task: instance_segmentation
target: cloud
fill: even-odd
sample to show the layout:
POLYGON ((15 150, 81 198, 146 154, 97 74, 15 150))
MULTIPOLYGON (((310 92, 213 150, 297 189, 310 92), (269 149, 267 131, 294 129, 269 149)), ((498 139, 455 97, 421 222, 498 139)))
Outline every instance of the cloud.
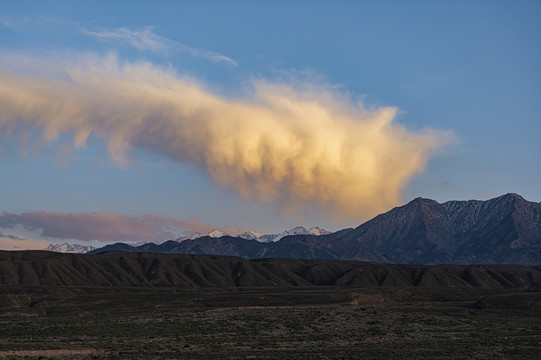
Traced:
POLYGON ((15 29, 16 29, 26 22, 25 20, 16 20, 12 18, 3 16, 1 16, 0 19, 0 25, 4 27, 15 29))
POLYGON ((53 25, 51 26, 60 25, 60 26, 67 25, 77 26, 78 22, 69 21, 64 18, 60 17, 54 17, 43 15, 42 16, 35 18, 28 17, 16 18, 4 16, 0 16, 0 26, 10 28, 15 30, 23 28, 30 26, 46 26, 53 25))
POLYGON ((141 51, 149 51, 157 53, 167 53, 169 48, 167 44, 173 42, 152 32, 153 28, 154 27, 148 26, 141 29, 133 30, 127 28, 107 29, 99 31, 90 31, 85 29, 81 30, 84 34, 92 36, 100 40, 125 42, 141 51))
POLYGON ((12 70, 0 72, 0 135, 22 130, 33 131, 41 129, 44 143, 52 143, 62 134, 72 134, 75 147, 83 147, 91 134, 107 140, 111 157, 120 164, 129 164, 129 148, 136 147, 160 153, 176 161, 195 163, 202 167, 216 183, 254 201, 274 203, 290 211, 316 207, 340 220, 364 218, 375 215, 400 203, 402 190, 414 175, 423 171, 428 160, 452 140, 452 133, 427 129, 414 133, 394 121, 398 109, 390 107, 367 109, 361 104, 352 104, 347 97, 325 86, 308 84, 292 86, 287 84, 254 81, 252 89, 245 98, 229 99, 214 94, 192 79, 184 78, 170 69, 164 69, 145 62, 121 62, 115 55, 101 56, 86 54, 80 57, 48 60, 21 56, 0 57, 0 68, 12 70), (23 69, 17 69, 17 64, 24 64, 23 69))
POLYGON ((0 250, 30 250, 41 249, 45 248, 48 244, 46 241, 39 239, 29 239, 18 235, 12 234, 7 234, 0 232, 0 250))
POLYGON ((4 237, 0 235, 0 250, 42 250, 50 244, 45 240, 33 239, 27 239, 23 238, 19 239, 13 239, 10 237, 4 237))
MULTIPOLYGON (((28 212, 20 214, 14 214, 4 211, 0 216, 0 228, 13 229, 20 227, 44 237, 53 239, 90 241, 95 240, 107 242, 125 241, 132 242, 175 239, 181 234, 191 234, 195 232, 207 232, 215 228, 197 221, 180 221, 169 218, 150 215, 136 216, 130 216, 113 213, 96 212, 84 213, 69 213, 41 211, 37 212, 28 212)), ((218 229, 225 232, 230 230, 232 234, 239 234, 245 230, 228 227, 218 229)), ((13 240, 22 240, 23 238, 16 235, 6 235, 0 234, 0 237, 13 240)))
POLYGON ((24 240, 24 238, 20 236, 12 234, 4 234, 0 232, 0 238, 4 238, 14 240, 24 240))
POLYGON ((189 54, 196 57, 201 57, 216 62, 224 62, 234 66, 238 65, 236 61, 224 55, 208 50, 191 47, 158 35, 154 31, 154 26, 147 26, 140 29, 119 28, 113 29, 104 29, 100 31, 91 31, 83 28, 81 32, 96 38, 100 40, 116 42, 125 42, 141 51, 149 51, 160 54, 165 55, 172 51, 189 54))

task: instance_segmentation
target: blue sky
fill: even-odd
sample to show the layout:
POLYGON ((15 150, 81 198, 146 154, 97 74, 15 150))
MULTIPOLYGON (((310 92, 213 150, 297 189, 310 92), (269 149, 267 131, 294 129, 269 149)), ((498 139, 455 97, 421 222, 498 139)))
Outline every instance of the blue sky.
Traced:
POLYGON ((19 1, 0 4, 0 75, 14 84, 14 93, 48 101, 46 111, 29 102, 17 102, 0 92, 0 170, 2 174, 0 236, 4 248, 40 247, 47 242, 103 243, 120 239, 137 241, 142 238, 104 233, 82 237, 67 230, 49 229, 36 216, 53 227, 75 217, 95 226, 142 226, 141 235, 149 240, 216 227, 276 232, 298 225, 319 226, 332 230, 361 224, 372 216, 420 196, 440 201, 488 198, 515 191, 531 201, 541 201, 541 116, 541 42, 540 3, 536 1, 470 1, 250 2, 246 1, 222 2, 75 2, 71 1, 29 2, 19 1), (243 138, 253 136, 271 140, 255 151, 278 164, 262 166, 256 174, 243 146, 261 146, 243 138), (43 135, 60 116, 55 108, 74 105, 74 114, 85 114, 79 125, 52 125, 53 137, 43 135), (192 105, 190 96, 181 97, 176 91, 201 94, 196 112, 206 115, 176 119, 177 114, 192 105), (216 126, 224 126, 224 149, 240 148, 226 157, 205 142, 216 142, 216 126), (130 115, 130 101, 140 110, 144 129, 131 122, 117 125, 130 115), (377 119, 393 118, 385 133, 369 136, 377 119), (355 169, 342 172, 332 162, 335 144, 341 155, 341 164, 355 169), (131 97, 125 94, 135 86, 149 92, 131 97), (79 145, 73 138, 90 128, 90 135, 79 145), (287 144, 301 144, 290 159, 287 144), (160 92, 160 84, 171 90, 171 99, 160 92), (116 148, 111 132, 125 140, 116 148), (370 163, 370 171, 355 162, 370 163), (369 161, 358 153, 371 152, 369 161), (305 163, 310 174, 300 171, 305 163))

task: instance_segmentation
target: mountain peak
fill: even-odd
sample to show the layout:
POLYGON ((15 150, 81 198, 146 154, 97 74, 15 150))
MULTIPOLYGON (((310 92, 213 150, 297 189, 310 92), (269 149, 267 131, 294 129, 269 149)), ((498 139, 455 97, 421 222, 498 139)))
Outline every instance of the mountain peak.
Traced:
POLYGON ((180 241, 188 239, 193 240, 202 237, 208 237, 217 238, 228 235, 228 234, 216 229, 212 229, 212 230, 206 233, 203 233, 197 232, 191 235, 192 236, 178 238, 177 241, 180 241))
POLYGON ((67 243, 61 244, 55 244, 51 243, 44 249, 42 250, 47 251, 63 253, 79 253, 81 254, 86 253, 95 249, 95 248, 91 246, 87 246, 76 244, 71 244, 67 243))
POLYGON ((310 227, 312 228, 308 229, 308 232, 313 235, 324 235, 331 234, 331 232, 327 230, 323 229, 319 227, 310 227))
POLYGON ((274 234, 264 235, 256 239, 260 242, 268 243, 272 242, 276 242, 287 236, 294 235, 318 235, 316 236, 329 234, 332 233, 324 229, 318 227, 314 227, 307 229, 302 226, 297 226, 289 230, 284 231, 278 234, 274 234))
POLYGON ((405 205, 412 204, 429 204, 427 205, 440 204, 436 201, 431 199, 420 197, 418 197, 414 199, 407 204, 405 205))
POLYGON ((501 197, 505 198, 514 199, 512 200, 526 201, 522 196, 516 193, 508 193, 504 195, 501 197))
POLYGON ((434 200, 420 197, 417 197, 406 204, 395 208, 390 211, 379 216, 387 217, 392 216, 396 213, 399 213, 412 215, 420 213, 431 213, 438 210, 441 206, 441 204, 434 200))

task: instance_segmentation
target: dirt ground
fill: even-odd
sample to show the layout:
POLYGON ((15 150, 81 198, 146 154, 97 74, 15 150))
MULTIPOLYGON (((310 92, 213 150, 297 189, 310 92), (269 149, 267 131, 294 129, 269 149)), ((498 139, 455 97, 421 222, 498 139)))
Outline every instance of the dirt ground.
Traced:
POLYGON ((541 292, 530 290, 456 288, 383 288, 319 287, 188 289, 124 288, 29 288, 2 286, 0 290, 0 358, 15 359, 78 359, 85 358, 130 359, 209 359, 213 358, 254 359, 284 358, 289 359, 531 359, 541 358, 541 292))

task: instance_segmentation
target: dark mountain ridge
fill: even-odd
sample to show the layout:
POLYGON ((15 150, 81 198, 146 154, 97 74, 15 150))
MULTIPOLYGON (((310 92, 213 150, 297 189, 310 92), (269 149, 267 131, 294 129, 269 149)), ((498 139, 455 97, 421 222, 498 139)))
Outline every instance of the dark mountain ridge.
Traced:
POLYGON ((541 287, 541 267, 514 265, 439 265, 433 266, 388 264, 354 261, 283 259, 263 259, 247 260, 241 257, 152 253, 110 252, 95 255, 85 254, 69 254, 40 251, 0 251, 0 285, 6 286, 67 287, 186 287, 190 288, 207 287, 259 287, 282 286, 362 286, 405 287, 412 286, 445 287, 519 288, 536 289, 541 287))
POLYGON ((218 238, 204 237, 180 242, 170 241, 160 245, 148 244, 136 247, 128 247, 124 244, 114 244, 92 251, 96 253, 114 250, 239 256, 249 259, 268 257, 287 258, 355 260, 410 264, 512 264, 541 265, 541 203, 529 202, 517 194, 511 193, 490 200, 450 201, 441 204, 431 199, 417 198, 405 205, 393 209, 372 219, 356 228, 325 235, 289 235, 274 243, 265 243, 228 236, 218 238))

